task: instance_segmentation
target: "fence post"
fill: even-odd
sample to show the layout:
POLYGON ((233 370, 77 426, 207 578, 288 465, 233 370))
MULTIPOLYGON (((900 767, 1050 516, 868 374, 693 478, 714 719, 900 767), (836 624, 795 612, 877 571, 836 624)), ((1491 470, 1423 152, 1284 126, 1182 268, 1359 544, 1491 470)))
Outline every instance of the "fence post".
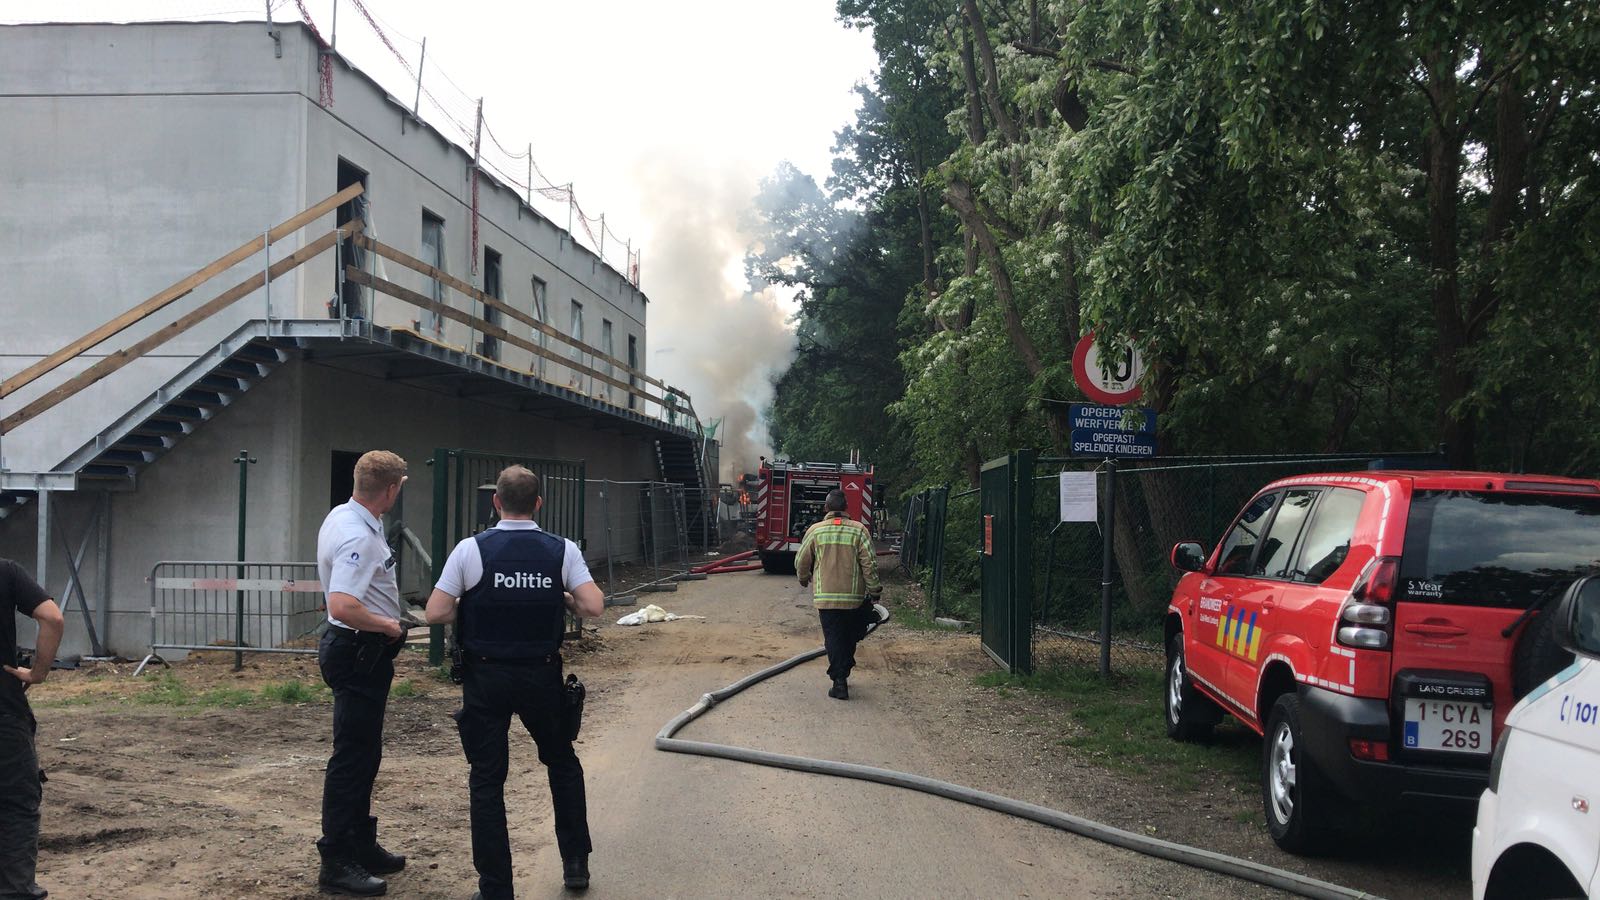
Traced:
POLYGON ((610 514, 610 482, 602 480, 600 496, 603 516, 605 523, 605 546, 607 570, 607 594, 615 594, 614 564, 613 526, 610 514))
MULTIPOLYGON (((237 559, 241 564, 246 558, 246 520, 248 465, 256 464, 257 460, 249 455, 248 450, 242 450, 233 462, 239 466, 239 495, 238 514, 237 559)), ((243 589, 236 589, 236 656, 234 672, 241 671, 243 658, 245 602, 243 589)), ((245 568, 241 565, 236 568, 236 579, 243 580, 245 576, 245 568)))
MULTIPOLYGON (((432 583, 437 584, 442 574, 442 568, 448 552, 449 508, 450 455, 444 448, 436 448, 433 459, 429 461, 434 481, 432 523, 433 540, 432 583)), ((444 655, 443 626, 435 624, 429 626, 429 666, 442 666, 444 655)))
POLYGON ((686 573, 689 569, 689 562, 687 556, 688 529, 687 522, 687 489, 680 485, 674 492, 676 499, 674 504, 675 516, 675 529, 677 533, 680 563, 686 573))
POLYGON ((1036 455, 1034 450, 1021 450, 1011 454, 1010 471, 1010 523, 1006 539, 1009 544, 1006 563, 1011 572, 1010 621, 1013 671, 1019 674, 1032 674, 1033 604, 1033 477, 1036 455))
POLYGON ((649 502, 648 507, 648 518, 647 539, 655 579, 659 579, 659 545, 657 529, 656 486, 653 482, 648 485, 649 502))
POLYGON ((923 527, 928 532, 929 550, 928 556, 932 566, 932 590, 930 606, 930 617, 937 616, 942 597, 945 551, 945 537, 948 506, 949 487, 933 488, 933 499, 928 521, 923 527))
POLYGON ((1106 482, 1102 558, 1100 653, 1099 672, 1102 677, 1108 677, 1111 673, 1110 654, 1111 646, 1112 586, 1114 555, 1115 511, 1115 498, 1117 466, 1115 457, 1106 460, 1106 482))

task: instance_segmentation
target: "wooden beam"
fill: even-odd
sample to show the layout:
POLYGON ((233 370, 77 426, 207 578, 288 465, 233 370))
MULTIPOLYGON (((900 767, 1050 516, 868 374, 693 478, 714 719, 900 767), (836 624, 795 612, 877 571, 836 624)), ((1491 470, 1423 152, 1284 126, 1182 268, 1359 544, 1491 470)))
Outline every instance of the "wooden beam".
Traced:
MULTIPOLYGON (((255 237, 204 267, 77 339, 0 384, 0 398, 6 397, 81 354, 188 294, 204 283, 263 249, 263 238, 255 237)), ((275 242, 361 194, 363 189, 360 184, 355 184, 309 208, 271 229, 268 233, 270 241, 275 242)))
POLYGON ((666 400, 629 385, 625 382, 561 356, 528 340, 425 295, 364 272, 352 266, 347 266, 345 276, 347 281, 365 286, 433 313, 467 325, 485 334, 525 350, 644 399, 669 408, 682 409, 666 400))
POLYGON ((687 395, 607 354, 592 346, 577 340, 542 322, 522 311, 426 263, 363 234, 357 241, 359 245, 403 266, 431 278, 483 303, 542 333, 614 366, 622 371, 664 391, 677 393, 687 399, 687 395))
POLYGON ((213 299, 180 317, 127 348, 110 354, 94 365, 41 396, 20 410, 0 422, 0 436, 9 432, 185 332, 263 286, 267 281, 274 280, 334 246, 341 231, 358 232, 363 224, 358 220, 352 224, 328 233, 271 265, 266 274, 256 273, 213 299))

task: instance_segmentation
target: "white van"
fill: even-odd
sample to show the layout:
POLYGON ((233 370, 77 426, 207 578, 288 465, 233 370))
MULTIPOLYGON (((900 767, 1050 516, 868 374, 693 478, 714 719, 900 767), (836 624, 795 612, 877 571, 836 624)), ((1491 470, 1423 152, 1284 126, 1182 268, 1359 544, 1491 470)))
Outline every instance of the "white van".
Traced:
POLYGON ((1475 900, 1510 898, 1600 898, 1600 682, 1600 575, 1577 580, 1546 614, 1554 618, 1552 633, 1563 648, 1576 655, 1573 663, 1526 696, 1511 711, 1492 757, 1488 788, 1480 799, 1473 836, 1472 877, 1475 900))

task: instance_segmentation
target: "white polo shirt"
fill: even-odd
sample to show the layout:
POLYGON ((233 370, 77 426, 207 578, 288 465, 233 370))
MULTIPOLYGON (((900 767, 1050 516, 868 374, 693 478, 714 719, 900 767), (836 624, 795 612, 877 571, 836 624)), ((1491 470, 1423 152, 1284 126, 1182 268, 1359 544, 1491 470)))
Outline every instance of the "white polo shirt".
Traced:
MULTIPOLYGON (((395 557, 384 539, 381 521, 353 498, 348 502, 332 509, 322 525, 318 535, 317 560, 319 574, 326 594, 343 593, 357 598, 363 607, 376 614, 399 620, 402 615, 402 605, 395 575, 395 557)), ((336 626, 351 627, 335 618, 330 607, 327 620, 336 626)))
MULTIPOLYGON (((475 537, 468 537, 457 544, 446 561, 437 588, 450 596, 460 598, 483 578, 483 565, 480 550, 475 537)), ((563 538, 565 547, 562 568, 563 589, 568 592, 594 580, 576 542, 563 538)), ((532 520, 513 520, 501 519, 494 527, 500 530, 543 530, 532 520)))

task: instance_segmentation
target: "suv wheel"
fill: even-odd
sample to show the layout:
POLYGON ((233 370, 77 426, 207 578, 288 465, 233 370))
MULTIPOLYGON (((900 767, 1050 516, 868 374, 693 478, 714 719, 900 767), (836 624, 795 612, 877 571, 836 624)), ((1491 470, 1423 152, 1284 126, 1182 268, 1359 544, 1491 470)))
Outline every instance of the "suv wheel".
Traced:
POLYGON ((1268 830, 1276 844, 1285 851, 1302 855, 1313 855, 1325 849, 1328 836, 1327 818, 1331 810, 1330 791, 1316 765, 1304 751, 1303 732, 1299 718, 1299 697, 1290 692, 1279 697, 1273 705, 1264 738, 1262 789, 1268 830))
MULTIPOLYGON (((1553 601, 1544 603, 1542 608, 1523 628, 1514 646, 1512 667, 1513 699, 1518 701, 1543 683, 1572 664, 1576 656, 1560 645, 1556 637, 1556 625, 1554 612, 1561 604, 1553 601)), ((1566 588, 1565 594, 1579 589, 1588 579, 1580 579, 1566 588)))
POLYGON ((1183 633, 1179 631, 1170 638, 1167 650, 1167 662, 1164 695, 1164 705, 1167 733, 1170 738, 1181 741, 1197 741, 1209 738, 1215 725, 1220 721, 1221 711, 1212 701, 1195 690, 1189 679, 1184 662, 1183 633))

